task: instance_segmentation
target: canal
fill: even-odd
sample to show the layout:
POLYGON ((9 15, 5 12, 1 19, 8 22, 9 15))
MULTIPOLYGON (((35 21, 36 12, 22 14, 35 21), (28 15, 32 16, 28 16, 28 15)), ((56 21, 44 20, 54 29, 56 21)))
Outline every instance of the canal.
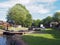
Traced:
POLYGON ((5 36, 0 36, 0 45, 7 45, 6 41, 7 43, 7 40, 5 36))
POLYGON ((21 40, 21 36, 20 35, 16 35, 10 36, 12 35, 6 36, 7 35, 4 35, 0 36, 0 45, 24 45, 21 40))

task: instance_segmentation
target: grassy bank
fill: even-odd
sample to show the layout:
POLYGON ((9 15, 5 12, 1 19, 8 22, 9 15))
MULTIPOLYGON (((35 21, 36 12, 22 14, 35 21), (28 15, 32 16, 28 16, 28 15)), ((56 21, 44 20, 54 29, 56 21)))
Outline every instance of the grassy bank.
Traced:
POLYGON ((60 31, 58 30, 51 29, 47 29, 43 31, 45 32, 42 34, 28 34, 23 36, 23 40, 29 44, 27 45, 60 45, 60 31))

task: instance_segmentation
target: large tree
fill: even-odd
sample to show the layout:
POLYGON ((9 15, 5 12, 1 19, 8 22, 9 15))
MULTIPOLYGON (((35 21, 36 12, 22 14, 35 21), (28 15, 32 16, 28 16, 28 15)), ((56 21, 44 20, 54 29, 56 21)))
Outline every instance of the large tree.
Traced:
POLYGON ((28 14, 25 21, 25 25, 26 27, 30 27, 32 24, 32 19, 31 14, 28 14))
MULTIPOLYGON (((8 23, 10 19, 11 20, 14 20, 16 24, 20 24, 20 25, 24 26, 28 24, 30 26, 32 23, 32 17, 28 10, 25 8, 26 7, 20 4, 17 4, 11 8, 8 13, 7 18, 8 23), (26 20, 28 20, 27 17, 28 19, 28 16, 30 21, 27 22, 26 20), (29 17, 29 16, 30 16, 31 17, 29 17)), ((28 26, 27 25, 27 27, 28 27, 28 26)))

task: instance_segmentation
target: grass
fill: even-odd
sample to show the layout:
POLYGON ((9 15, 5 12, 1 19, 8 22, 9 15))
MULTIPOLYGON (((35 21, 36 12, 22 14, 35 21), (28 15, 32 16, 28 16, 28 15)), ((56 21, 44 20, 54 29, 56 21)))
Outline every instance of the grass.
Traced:
POLYGON ((43 31, 45 32, 42 34, 29 34, 25 35, 22 37, 24 41, 28 43, 28 45, 60 45, 60 31, 58 30, 51 29, 47 29, 43 31))

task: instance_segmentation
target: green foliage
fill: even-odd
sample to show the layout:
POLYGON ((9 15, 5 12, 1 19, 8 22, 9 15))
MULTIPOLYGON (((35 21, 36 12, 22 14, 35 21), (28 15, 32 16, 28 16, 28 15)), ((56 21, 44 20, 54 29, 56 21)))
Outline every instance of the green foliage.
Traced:
MULTIPOLYGON (((30 14, 29 11, 25 8, 26 7, 20 4, 17 4, 11 8, 8 13, 7 17, 7 21, 12 20, 14 20, 16 24, 21 24, 19 25, 25 26, 25 22, 27 19, 29 15, 31 17, 28 19, 32 19, 32 16, 28 14, 30 14), (27 17, 27 15, 28 15, 28 16, 27 17)), ((33 21, 31 20, 27 22, 26 23, 26 24, 29 23, 28 25, 32 25, 30 23, 30 21, 33 21)))
POLYGON ((0 29, 3 29, 3 26, 0 26, 0 29))
POLYGON ((25 21, 25 25, 26 27, 30 27, 32 24, 32 18, 31 14, 28 14, 26 20, 25 21))
POLYGON ((39 27, 40 25, 40 19, 36 19, 38 20, 33 20, 33 24, 32 25, 36 27, 39 27))
POLYGON ((47 17, 46 18, 42 20, 42 22, 44 25, 45 26, 49 27, 51 22, 53 21, 53 18, 49 16, 47 17))
POLYGON ((53 17, 53 20, 59 22, 60 20, 60 12, 56 12, 53 17))

